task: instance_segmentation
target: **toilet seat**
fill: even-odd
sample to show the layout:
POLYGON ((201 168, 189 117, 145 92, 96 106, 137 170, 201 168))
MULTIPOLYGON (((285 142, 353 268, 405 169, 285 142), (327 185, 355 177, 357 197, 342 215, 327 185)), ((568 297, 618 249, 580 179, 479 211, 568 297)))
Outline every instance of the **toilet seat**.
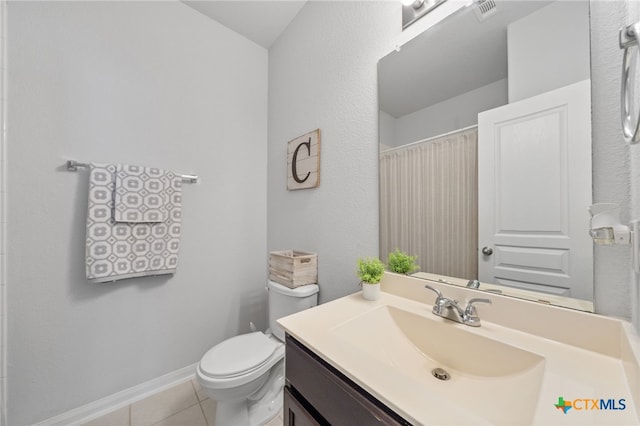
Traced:
POLYGON ((261 332, 254 332, 233 337, 222 342, 213 347, 205 354, 200 363, 199 369, 202 374, 212 379, 229 379, 250 374, 254 371, 259 369, 269 362, 277 348, 277 343, 261 332))

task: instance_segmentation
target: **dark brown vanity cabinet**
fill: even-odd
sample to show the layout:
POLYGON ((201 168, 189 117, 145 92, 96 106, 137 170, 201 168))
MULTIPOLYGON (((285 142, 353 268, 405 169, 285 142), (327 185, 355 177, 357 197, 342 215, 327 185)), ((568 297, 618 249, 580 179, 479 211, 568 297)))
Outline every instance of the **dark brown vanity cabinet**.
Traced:
POLYGON ((333 425, 358 426, 381 425, 411 425, 394 412, 292 337, 287 335, 285 360, 286 382, 284 393, 284 426, 333 425))

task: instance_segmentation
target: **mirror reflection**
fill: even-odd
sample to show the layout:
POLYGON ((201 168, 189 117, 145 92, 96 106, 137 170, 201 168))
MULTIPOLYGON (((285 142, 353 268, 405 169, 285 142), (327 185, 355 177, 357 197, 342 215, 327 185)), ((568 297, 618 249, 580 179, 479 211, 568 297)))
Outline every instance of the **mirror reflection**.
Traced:
POLYGON ((477 9, 475 1, 380 60, 378 69, 380 122, 380 255, 383 260, 396 248, 418 257, 416 276, 584 310, 593 310, 593 247, 589 232, 589 206, 592 202, 591 165, 589 1, 531 1, 497 0, 490 11, 477 9))

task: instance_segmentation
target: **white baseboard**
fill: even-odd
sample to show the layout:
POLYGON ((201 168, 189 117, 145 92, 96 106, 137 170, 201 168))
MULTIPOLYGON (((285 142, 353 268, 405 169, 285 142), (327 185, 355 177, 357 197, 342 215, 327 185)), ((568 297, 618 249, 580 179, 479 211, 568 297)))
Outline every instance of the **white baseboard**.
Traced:
POLYGON ((126 406, 193 378, 197 367, 197 363, 154 379, 87 404, 35 424, 34 426, 65 426, 81 424, 102 416, 108 413, 126 406))

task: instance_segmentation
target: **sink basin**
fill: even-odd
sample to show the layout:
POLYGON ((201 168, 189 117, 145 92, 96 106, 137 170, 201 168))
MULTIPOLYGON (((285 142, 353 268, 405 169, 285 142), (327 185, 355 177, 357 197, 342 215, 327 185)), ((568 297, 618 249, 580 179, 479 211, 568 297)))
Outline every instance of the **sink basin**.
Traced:
POLYGON ((468 375, 488 377, 499 377, 520 373, 532 368, 543 359, 540 356, 494 340, 471 333, 447 321, 435 317, 431 318, 389 306, 382 306, 339 326, 334 330, 337 335, 347 339, 350 345, 361 347, 373 348, 379 357, 401 368, 411 368, 414 375, 416 366, 438 367, 468 375))
POLYGON ((335 327, 330 331, 346 350, 375 359, 381 369, 387 369, 388 373, 401 376, 427 392, 434 392, 441 396, 448 396, 464 407, 494 424, 516 424, 533 418, 544 371, 544 358, 536 354, 466 330, 464 326, 434 316, 425 307, 425 316, 391 306, 385 305, 376 308, 335 327), (444 381, 434 376, 433 371, 437 368, 444 369, 449 376, 448 380, 444 381))

